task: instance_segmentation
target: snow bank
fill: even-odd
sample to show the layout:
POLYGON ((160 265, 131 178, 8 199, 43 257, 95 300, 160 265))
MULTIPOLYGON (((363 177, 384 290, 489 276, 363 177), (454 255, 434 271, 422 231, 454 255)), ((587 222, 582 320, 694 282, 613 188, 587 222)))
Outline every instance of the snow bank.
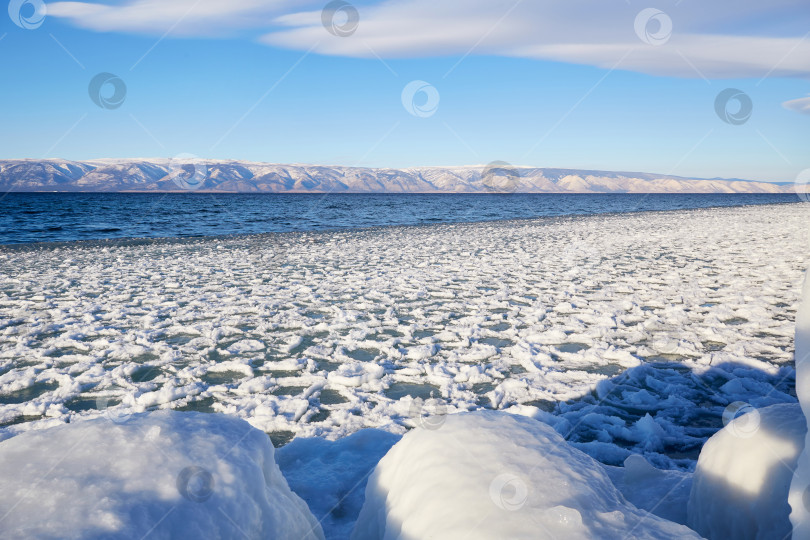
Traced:
POLYGON ((798 404, 781 404, 757 409, 752 408, 733 419, 704 445, 694 474, 687 512, 689 526, 709 539, 783 539, 789 536, 791 529, 789 518, 788 492, 798 457, 804 445, 804 438, 807 431, 805 419, 798 404))
POLYGON ((161 538, 324 538, 321 528, 302 500, 291 491, 274 460, 274 450, 266 434, 237 419, 219 415, 162 411, 128 417, 102 418, 22 434, 0 444, 0 477, 4 486, 0 493, 0 537, 7 538, 161 538))
MULTIPOLYGON (((810 270, 805 278, 802 294, 802 300, 796 318, 795 345, 796 384, 796 392, 805 417, 810 417, 810 270)), ((793 525, 793 538, 810 538, 810 432, 805 437, 804 449, 799 458, 798 464, 790 488, 789 503, 791 507, 790 519, 793 525)))
POLYGON ((409 538, 475 539, 510 538, 699 538, 686 527, 661 519, 628 503, 613 485, 600 464, 571 446, 548 425, 528 418, 495 412, 452 414, 436 429, 417 428, 405 435, 380 462, 368 482, 364 504, 352 536, 353 540, 409 538))

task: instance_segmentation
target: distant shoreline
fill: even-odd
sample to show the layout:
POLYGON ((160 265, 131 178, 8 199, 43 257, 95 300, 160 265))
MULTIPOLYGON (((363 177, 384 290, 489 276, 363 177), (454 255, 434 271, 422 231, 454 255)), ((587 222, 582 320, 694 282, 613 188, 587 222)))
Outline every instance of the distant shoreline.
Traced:
POLYGON ((452 167, 379 168, 281 164, 194 159, 158 159, 93 160, 83 161, 55 160, 0 160, 0 191, 57 192, 148 192, 165 193, 191 191, 219 193, 392 193, 438 194, 481 193, 543 193, 554 194, 577 193, 630 193, 634 194, 665 193, 691 194, 706 193, 794 193, 793 184, 735 179, 688 178, 674 175, 637 172, 586 170, 513 166, 504 162, 493 162, 487 165, 452 167))
POLYGON ((604 192, 570 191, 548 192, 517 191, 508 193, 471 191, 467 192, 428 191, 400 192, 381 191, 377 192, 369 191, 297 191, 293 190, 285 191, 233 191, 211 190, 128 190, 112 191, 90 190, 86 191, 78 190, 12 190, 4 193, 7 194, 99 194, 185 194, 189 195, 198 194, 218 195, 223 194, 254 195, 389 195, 393 196, 422 195, 469 195, 484 196, 491 195, 500 196, 523 195, 628 195, 637 195, 708 196, 726 195, 731 196, 758 196, 791 195, 795 191, 776 192, 772 193, 762 192, 658 192, 654 191, 642 192, 604 192))

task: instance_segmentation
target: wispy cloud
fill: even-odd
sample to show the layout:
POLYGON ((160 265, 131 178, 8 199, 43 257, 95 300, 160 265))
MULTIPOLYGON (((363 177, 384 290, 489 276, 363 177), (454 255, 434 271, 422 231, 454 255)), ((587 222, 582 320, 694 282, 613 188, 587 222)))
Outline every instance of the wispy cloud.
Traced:
POLYGON ((247 28, 267 28, 272 26, 272 20, 295 6, 300 9, 302 2, 287 0, 129 0, 117 5, 86 2, 56 2, 48 4, 48 16, 63 18, 76 26, 96 31, 138 33, 153 35, 160 35, 171 29, 173 36, 215 37, 230 35, 247 28))
MULTIPOLYGON (((85 2, 59 2, 49 5, 49 15, 66 18, 75 25, 99 31, 117 31, 160 34, 197 3, 172 34, 180 36, 226 36, 247 28, 265 32, 260 41, 268 45, 306 51, 329 55, 368 58, 405 58, 453 55, 485 54, 568 62, 608 68, 631 51, 622 64, 622 69, 663 76, 721 78, 779 76, 810 77, 810 41, 805 33, 810 26, 810 13, 805 0, 774 0, 770 2, 681 2, 662 9, 672 25, 670 35, 654 44, 640 36, 636 18, 641 10, 639 6, 600 0, 581 0, 573 2, 502 0, 391 0, 356 5, 361 17, 357 31, 348 37, 334 36, 324 29, 321 16, 322 2, 283 0, 176 0, 170 3, 158 0, 132 0, 116 6, 85 2)), ((648 21, 647 30, 653 33, 662 31, 659 19, 648 21)))
MULTIPOLYGON (((351 38, 322 39, 323 29, 317 12, 300 12, 279 17, 276 22, 289 28, 264 35, 263 42, 277 46, 299 49, 321 38, 317 53, 370 58, 370 50, 385 58, 465 54, 473 44, 481 40, 476 49, 477 53, 561 61, 609 68, 631 50, 621 69, 666 76, 720 78, 778 76, 810 76, 810 40, 804 39, 806 28, 795 25, 796 18, 810 23, 810 12, 803 0, 783 0, 774 5, 741 5, 727 1, 697 4, 685 2, 664 15, 672 22, 671 35, 659 46, 646 42, 637 34, 636 19, 640 8, 594 0, 561 3, 541 2, 523 2, 497 25, 493 25, 515 2, 471 2, 459 0, 407 0, 370 6, 361 11, 361 22, 357 31, 351 38)), ((648 22, 650 32, 660 32, 660 20, 648 22)))
POLYGON ((786 109, 792 110, 797 112, 806 114, 810 114, 810 96, 801 98, 787 101, 782 104, 786 109))

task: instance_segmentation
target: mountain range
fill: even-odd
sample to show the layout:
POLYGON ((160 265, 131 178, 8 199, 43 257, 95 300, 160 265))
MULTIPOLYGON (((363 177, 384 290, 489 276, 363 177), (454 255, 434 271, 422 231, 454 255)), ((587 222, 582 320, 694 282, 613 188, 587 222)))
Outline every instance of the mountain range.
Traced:
POLYGON ((294 193, 310 192, 315 193, 489 193, 493 192, 562 193, 793 193, 793 185, 730 179, 704 179, 645 173, 522 167, 514 167, 501 161, 487 165, 451 167, 379 168, 285 164, 184 158, 106 159, 75 161, 58 159, 36 160, 0 160, 0 191, 47 192, 166 192, 172 191, 294 193))

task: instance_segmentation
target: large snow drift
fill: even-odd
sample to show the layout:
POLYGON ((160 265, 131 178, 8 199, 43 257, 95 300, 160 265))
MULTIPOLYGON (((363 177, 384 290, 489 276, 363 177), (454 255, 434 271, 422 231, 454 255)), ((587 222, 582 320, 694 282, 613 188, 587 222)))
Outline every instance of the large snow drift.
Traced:
POLYGON ((324 538, 321 528, 304 503, 289 487, 274 460, 274 451, 266 434, 241 420, 221 415, 163 411, 145 415, 97 419, 44 430, 27 432, 0 444, 0 538, 125 538, 176 539, 223 538, 324 538))
POLYGON ((770 539, 781 540, 789 536, 791 529, 789 518, 788 492, 798 457, 804 445, 804 438, 807 431, 805 418, 798 404, 781 404, 757 409, 747 407, 742 409, 743 413, 710 438, 701 451, 693 479, 688 508, 688 525, 708 539, 770 539))
POLYGON ((365 502, 352 536, 354 540, 436 538, 449 539, 534 538, 599 539, 624 538, 699 538, 687 528, 638 509, 623 498, 598 462, 571 446, 549 426, 532 419, 496 412, 450 414, 438 429, 418 428, 405 435, 380 462, 367 483, 365 502))
MULTIPOLYGON (((805 417, 810 417, 810 270, 805 278, 802 294, 802 300, 796 318, 795 347, 796 382, 796 392, 805 417)), ((790 488, 789 503, 791 507, 790 519, 793 525, 793 538, 810 538, 810 431, 805 436, 805 444, 798 463, 790 488)))

